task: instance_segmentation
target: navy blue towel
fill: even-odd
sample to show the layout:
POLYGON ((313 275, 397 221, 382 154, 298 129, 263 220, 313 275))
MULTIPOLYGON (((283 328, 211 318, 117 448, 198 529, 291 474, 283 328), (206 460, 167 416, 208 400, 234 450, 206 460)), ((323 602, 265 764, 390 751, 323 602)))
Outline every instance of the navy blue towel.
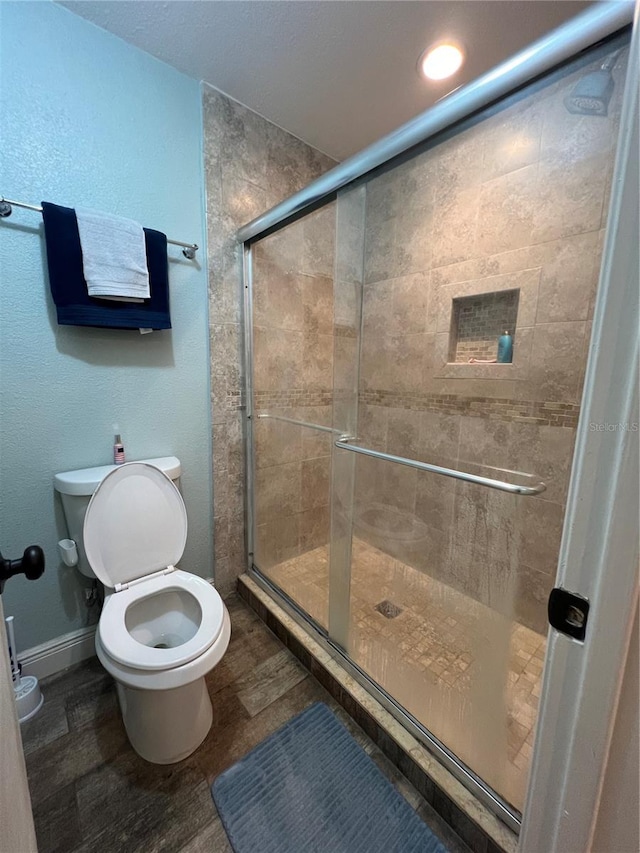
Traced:
POLYGON ((151 297, 143 303, 114 302, 89 296, 83 272, 82 252, 75 210, 42 201, 47 257, 51 293, 56 306, 58 323, 62 325, 72 325, 132 329, 145 328, 157 330, 170 328, 168 264, 166 235, 151 229, 144 228, 151 297))

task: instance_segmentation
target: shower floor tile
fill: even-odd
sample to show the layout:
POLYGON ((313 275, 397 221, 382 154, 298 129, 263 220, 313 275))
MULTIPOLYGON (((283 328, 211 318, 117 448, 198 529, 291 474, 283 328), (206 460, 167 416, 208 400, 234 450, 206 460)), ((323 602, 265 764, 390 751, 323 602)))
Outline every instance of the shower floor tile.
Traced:
POLYGON ((226 601, 231 616, 232 636, 226 655, 206 678, 214 713, 213 726, 203 745, 191 756, 178 764, 159 766, 144 761, 129 747, 117 702, 114 683, 95 658, 42 682, 45 705, 39 715, 21 727, 39 853, 161 853, 203 853, 233 853, 209 791, 210 782, 293 716, 318 700, 328 704, 405 798, 453 853, 471 853, 464 843, 305 668, 242 600, 234 596, 226 601))
MULTIPOLYGON (((516 622, 508 620, 486 606, 360 540, 354 539, 352 556, 350 657, 513 805, 522 811, 532 749, 546 641, 545 637, 516 622), (391 620, 376 608, 387 601, 401 611, 391 620), (496 761, 495 755, 503 755, 503 761, 496 761), (495 699, 504 695, 504 702, 495 699)), ((268 576, 326 629, 328 620, 328 547, 324 546, 270 568, 268 576)))

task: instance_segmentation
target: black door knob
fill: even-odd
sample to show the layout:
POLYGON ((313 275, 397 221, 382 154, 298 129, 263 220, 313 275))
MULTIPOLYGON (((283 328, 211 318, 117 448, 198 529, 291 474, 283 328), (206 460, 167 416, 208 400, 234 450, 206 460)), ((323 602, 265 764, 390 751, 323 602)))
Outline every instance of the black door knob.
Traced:
POLYGON ((16 560, 4 559, 0 553, 0 595, 2 592, 6 581, 11 577, 20 573, 24 573, 28 580, 33 580, 38 579, 44 573, 45 567, 45 557, 41 546, 33 545, 26 548, 22 557, 16 560))
POLYGON ((22 570, 28 580, 35 580, 43 575, 45 566, 45 560, 44 553, 41 546, 33 545, 26 548, 23 554, 22 563, 22 570))

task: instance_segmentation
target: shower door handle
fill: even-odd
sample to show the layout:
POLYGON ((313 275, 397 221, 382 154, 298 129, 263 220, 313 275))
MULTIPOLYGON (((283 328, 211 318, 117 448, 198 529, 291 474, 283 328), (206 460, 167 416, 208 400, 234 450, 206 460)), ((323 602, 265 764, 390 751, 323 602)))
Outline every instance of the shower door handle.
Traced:
POLYGON ((528 496, 540 494, 546 490, 546 486, 543 482, 539 482, 532 486, 527 486, 494 479, 458 470, 423 462, 405 457, 398 456, 351 444, 344 440, 339 440, 335 442, 336 448, 350 451, 367 456, 402 465, 419 470, 471 483, 517 495, 528 496))
POLYGON ((585 638, 590 605, 589 600, 573 592, 558 587, 551 590, 548 602, 548 618, 550 625, 558 631, 576 640, 583 642, 585 638))

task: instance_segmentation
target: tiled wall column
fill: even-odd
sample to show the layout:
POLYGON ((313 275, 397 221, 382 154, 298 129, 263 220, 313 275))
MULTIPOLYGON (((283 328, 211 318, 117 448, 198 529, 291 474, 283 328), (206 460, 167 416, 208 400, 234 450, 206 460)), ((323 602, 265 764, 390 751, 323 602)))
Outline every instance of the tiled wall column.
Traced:
POLYGON ((214 540, 214 579, 223 597, 234 590, 236 579, 246 568, 244 536, 244 461, 242 407, 243 369, 241 315, 241 277, 240 254, 234 235, 239 227, 298 190, 335 165, 334 161, 209 86, 203 86, 205 180, 206 180, 209 271, 209 304, 213 462, 214 540))

